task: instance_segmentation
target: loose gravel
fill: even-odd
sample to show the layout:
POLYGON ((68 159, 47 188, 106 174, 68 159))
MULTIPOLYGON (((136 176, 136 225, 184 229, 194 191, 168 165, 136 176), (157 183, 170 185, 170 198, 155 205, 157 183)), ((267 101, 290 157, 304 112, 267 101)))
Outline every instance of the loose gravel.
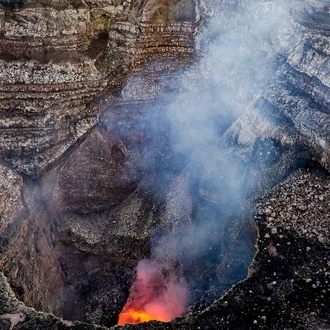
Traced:
POLYGON ((316 170, 300 169, 280 184, 268 191, 262 196, 256 200, 251 201, 254 218, 257 223, 266 222, 271 234, 276 234, 281 235, 280 231, 284 229, 288 231, 292 230, 297 232, 300 236, 308 239, 317 240, 322 244, 329 245, 330 241, 330 175, 321 169, 316 170))

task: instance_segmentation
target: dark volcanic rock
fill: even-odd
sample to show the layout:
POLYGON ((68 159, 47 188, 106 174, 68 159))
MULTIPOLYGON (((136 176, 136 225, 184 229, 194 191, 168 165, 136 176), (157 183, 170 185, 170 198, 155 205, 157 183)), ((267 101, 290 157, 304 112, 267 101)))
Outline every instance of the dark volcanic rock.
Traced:
POLYGON ((95 129, 91 133, 56 171, 56 179, 54 179, 51 171, 49 175, 51 179, 44 179, 45 185, 43 189, 48 190, 47 183, 51 181, 53 192, 50 203, 57 212, 70 211, 85 213, 100 211, 111 207, 117 205, 126 199, 137 187, 137 183, 129 172, 129 161, 128 163, 129 152, 123 142, 118 138, 105 130, 99 129, 95 129))
MULTIPOLYGON (((306 200, 310 200, 310 195, 305 191, 317 184, 319 192, 328 192, 329 176, 322 169, 316 172, 303 170, 295 173, 281 184, 265 194, 262 198, 253 202, 256 212, 255 216, 258 221, 259 229, 258 252, 250 268, 248 278, 236 285, 208 309, 200 313, 187 314, 184 318, 177 319, 168 324, 153 324, 152 329, 303 329, 328 329, 329 319, 328 311, 330 302, 329 275, 329 228, 327 224, 322 231, 319 223, 328 223, 329 209, 328 203, 318 198, 313 199, 313 205, 302 213, 299 207, 290 209, 291 217, 284 216, 290 206, 298 200, 304 205, 306 200), (315 218, 313 222, 305 221, 305 217, 320 209, 324 211, 315 218), (272 217, 262 218, 260 214, 270 208, 275 213, 272 217), (318 239, 316 234, 310 234, 317 230, 322 233, 323 240, 318 239), (283 198, 287 199, 283 205, 283 198)), ((133 327, 128 325, 124 329, 145 329, 150 328, 150 324, 141 324, 133 327)))
MULTIPOLYGON (((313 199, 314 210, 323 210, 316 223, 302 221, 307 213, 313 212, 311 208, 302 213, 300 209, 295 207, 289 210, 291 217, 281 215, 288 213, 288 209, 297 199, 302 201, 311 199, 306 189, 312 188, 317 181, 318 192, 328 192, 329 176, 322 171, 309 170, 296 172, 283 183, 267 193, 260 199, 253 201, 255 216, 259 224, 260 236, 258 242, 259 251, 251 266, 248 278, 236 285, 219 300, 206 310, 198 313, 190 313, 169 323, 154 322, 135 325, 125 325, 122 329, 197 329, 201 328, 208 329, 328 329, 328 312, 330 299, 329 278, 330 271, 329 264, 329 230, 328 226, 321 232, 326 241, 320 240, 316 235, 309 237, 309 233, 317 230, 320 234, 319 224, 328 221, 329 205, 323 200, 319 198, 313 199), (271 208, 275 214, 274 217, 263 218, 264 211, 271 208), (287 198, 287 203, 283 204, 283 198, 287 198), (305 234, 301 234, 305 230, 305 234)), ((42 314, 24 306, 15 299, 4 277, 1 277, 1 323, 9 328, 10 323, 2 318, 22 313, 25 318, 20 325, 27 329, 51 328, 62 329, 72 328, 77 329, 94 329, 94 326, 89 326, 78 323, 71 324, 46 314, 42 314)))
POLYGON ((172 61, 172 71, 180 68, 191 61, 193 50, 193 35, 195 28, 195 3, 188 1, 169 2, 164 5, 159 5, 153 1, 139 5, 132 5, 131 1, 48 1, 2 1, 4 8, 0 10, 0 65, 1 69, 0 86, 1 111, 0 124, 0 155, 20 172, 36 178, 44 174, 60 160, 65 153, 95 125, 98 116, 104 109, 104 104, 96 99, 107 89, 106 103, 111 97, 111 93, 118 90, 128 73, 134 72, 139 73, 144 64, 153 61, 172 61))

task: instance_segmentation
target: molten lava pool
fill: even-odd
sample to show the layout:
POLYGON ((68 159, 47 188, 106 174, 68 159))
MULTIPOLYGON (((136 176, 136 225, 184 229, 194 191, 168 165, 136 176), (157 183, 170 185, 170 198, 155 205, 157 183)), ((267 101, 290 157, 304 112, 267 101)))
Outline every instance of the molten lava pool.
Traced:
POLYGON ((126 323, 130 323, 134 324, 142 322, 146 322, 154 320, 165 322, 167 322, 171 320, 164 319, 160 316, 146 313, 142 311, 136 311, 130 310, 132 311, 122 312, 119 317, 118 324, 121 325, 126 323))
POLYGON ((180 316, 185 312, 187 297, 187 290, 186 283, 183 278, 177 277, 169 267, 154 261, 141 260, 136 269, 136 279, 131 288, 129 297, 127 302, 119 316, 118 324, 121 325, 127 323, 135 324, 141 322, 146 322, 154 320, 167 322, 176 317, 180 316))

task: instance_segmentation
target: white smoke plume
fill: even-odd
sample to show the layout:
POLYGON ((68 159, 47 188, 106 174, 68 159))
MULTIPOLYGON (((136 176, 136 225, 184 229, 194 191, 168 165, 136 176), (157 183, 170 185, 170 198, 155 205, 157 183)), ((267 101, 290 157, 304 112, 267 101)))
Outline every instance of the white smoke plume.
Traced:
MULTIPOLYGON (((173 225, 170 231, 164 235, 155 237, 152 242, 152 255, 155 260, 184 260, 189 267, 194 264, 194 258, 211 255, 211 251, 225 249, 226 242, 220 242, 227 230, 228 219, 249 218, 244 203, 247 188, 244 183, 247 164, 228 149, 223 138, 224 134, 240 115, 253 111, 256 100, 262 95, 264 88, 274 74, 279 56, 272 46, 272 40, 285 39, 289 27, 288 4, 282 1, 242 1, 235 4, 222 1, 212 18, 202 29, 197 37, 196 46, 200 56, 197 63, 183 71, 174 91, 165 96, 165 101, 157 106, 158 110, 148 123, 142 123, 148 128, 151 135, 159 133, 159 128, 168 125, 169 155, 162 158, 163 166, 157 174, 158 185, 155 190, 160 190, 169 177, 180 177, 178 186, 187 188, 182 190, 183 196, 187 190, 194 191, 191 199, 178 195, 174 199, 162 196, 168 204, 168 213, 173 225), (181 207, 188 210, 174 212, 181 207)), ((238 242, 231 252, 233 259, 246 258, 245 273, 254 253, 243 249, 238 242)), ((151 149, 156 150, 160 148, 157 139, 151 149)), ((222 262, 224 251, 221 256, 217 256, 216 262, 222 262)), ((239 274, 236 279, 241 279, 245 275, 239 274)), ((249 182, 250 186, 256 183, 249 182)), ((151 154, 146 158, 155 156, 151 154)))

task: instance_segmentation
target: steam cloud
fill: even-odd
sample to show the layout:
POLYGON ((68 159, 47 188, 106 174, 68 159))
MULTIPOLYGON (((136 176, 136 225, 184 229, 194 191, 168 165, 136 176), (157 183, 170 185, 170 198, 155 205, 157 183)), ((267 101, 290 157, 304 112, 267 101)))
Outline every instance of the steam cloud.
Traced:
MULTIPOLYGON (((226 236, 235 222, 249 221, 245 200, 247 192, 256 182, 246 181, 246 172, 250 165, 230 151, 226 137, 226 132, 240 115, 251 112, 264 87, 274 73, 274 64, 278 59, 276 53, 271 49, 270 36, 275 34, 274 38, 280 38, 286 34, 286 4, 281 1, 261 1, 242 1, 241 5, 219 5, 219 10, 196 39, 197 48, 202 55, 198 63, 182 72, 175 92, 169 93, 165 98, 165 102, 157 106, 159 111, 147 110, 156 113, 147 124, 151 139, 167 126, 169 144, 164 148, 156 138, 150 148, 158 152, 148 154, 147 158, 156 158, 157 176, 154 182, 156 192, 170 187, 176 196, 160 196, 166 205, 166 212, 173 225, 167 234, 154 237, 152 241, 152 256, 154 260, 172 262, 181 261, 186 275, 199 263, 199 268, 204 268, 209 288, 222 279, 219 271, 225 268, 233 273, 229 278, 236 282, 246 276, 248 266, 254 254, 254 244, 241 241, 234 242, 226 241, 226 236), (218 265, 227 264, 220 269, 212 270, 206 261, 209 257, 218 265), (225 254, 230 254, 231 262, 226 259, 225 254)), ((161 309, 170 301, 169 311, 175 305, 180 305, 180 314, 186 309, 187 295, 186 287, 180 284, 179 289, 171 279, 166 283, 167 291, 161 289, 163 283, 159 279, 159 271, 160 263, 143 261, 137 266, 137 280, 131 289, 131 296, 123 312, 133 306, 137 296, 143 301, 143 309, 147 311, 150 306, 147 300, 154 301, 156 309, 161 309), (149 286, 152 281, 158 283, 155 290, 162 293, 154 296, 154 286, 149 286)), ((188 284, 195 285, 202 283, 200 279, 188 284)), ((167 312, 165 320, 171 316, 171 312, 167 312)))

